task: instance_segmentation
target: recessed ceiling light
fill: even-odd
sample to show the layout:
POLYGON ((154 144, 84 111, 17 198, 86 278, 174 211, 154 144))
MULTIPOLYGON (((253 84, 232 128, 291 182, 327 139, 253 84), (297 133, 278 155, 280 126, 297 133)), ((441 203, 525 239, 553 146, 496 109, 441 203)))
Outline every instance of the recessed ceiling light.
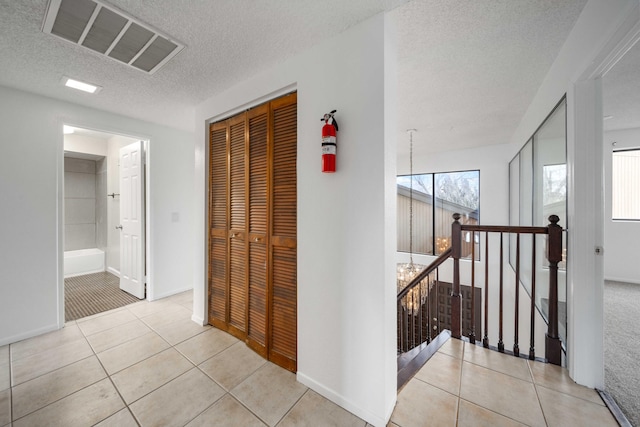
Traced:
POLYGON ((62 81, 65 86, 76 89, 86 92, 94 94, 100 91, 102 87, 94 85, 66 77, 63 77, 62 81))
POLYGON ((63 125, 63 133, 66 134, 73 134, 75 131, 76 130, 72 127, 67 125, 63 125))

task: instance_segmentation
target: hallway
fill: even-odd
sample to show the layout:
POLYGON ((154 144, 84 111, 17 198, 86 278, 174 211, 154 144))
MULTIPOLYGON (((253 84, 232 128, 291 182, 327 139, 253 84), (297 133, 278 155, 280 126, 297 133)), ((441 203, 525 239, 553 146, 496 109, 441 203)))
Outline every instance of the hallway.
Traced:
MULTIPOLYGON (((208 326, 201 327, 191 321, 192 295, 188 292, 150 303, 145 301, 68 323, 64 329, 0 348, 0 426, 105 426, 198 425, 261 426, 366 426, 365 422, 297 382, 294 375, 261 358, 234 337, 208 326)), ((617 425, 595 391, 575 385, 560 368, 504 355, 450 339, 400 393, 389 426, 473 426, 484 425, 613 426, 617 425)))

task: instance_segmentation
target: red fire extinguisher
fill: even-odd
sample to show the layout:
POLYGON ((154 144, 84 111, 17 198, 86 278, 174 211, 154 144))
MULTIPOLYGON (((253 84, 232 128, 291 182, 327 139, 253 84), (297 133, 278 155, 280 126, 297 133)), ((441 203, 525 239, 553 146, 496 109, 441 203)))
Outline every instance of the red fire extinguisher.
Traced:
POLYGON ((322 129, 322 173, 334 173, 336 170, 336 159, 337 143, 336 134, 338 130, 338 125, 334 117, 335 109, 324 115, 324 117, 320 120, 326 122, 322 129))

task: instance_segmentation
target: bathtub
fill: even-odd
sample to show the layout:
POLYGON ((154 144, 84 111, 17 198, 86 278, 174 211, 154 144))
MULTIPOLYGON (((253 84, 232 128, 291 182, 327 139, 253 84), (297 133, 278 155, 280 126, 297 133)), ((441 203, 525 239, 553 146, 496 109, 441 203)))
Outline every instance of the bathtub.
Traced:
POLYGON ((105 271, 105 252, 96 248, 91 248, 64 252, 64 278, 94 273, 105 271))

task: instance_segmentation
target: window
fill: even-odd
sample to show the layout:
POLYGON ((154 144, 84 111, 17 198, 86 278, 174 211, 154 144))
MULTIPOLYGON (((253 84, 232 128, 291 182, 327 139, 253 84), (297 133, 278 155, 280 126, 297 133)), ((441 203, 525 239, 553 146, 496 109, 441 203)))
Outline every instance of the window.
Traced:
POLYGON ((617 220, 640 220, 640 149, 630 149, 632 150, 617 151, 613 152, 612 163, 612 219, 617 220))
MULTIPOLYGON (((413 254, 438 255, 446 250, 451 245, 451 225, 453 221, 452 214, 461 213, 461 224, 479 224, 479 170, 470 171, 406 175, 397 177, 397 209, 398 241, 397 250, 401 252, 409 252, 411 246, 413 254)), ((478 242, 472 242, 470 232, 468 236, 463 236, 463 257, 471 256, 472 245, 476 244, 476 254, 479 255, 478 242)))

